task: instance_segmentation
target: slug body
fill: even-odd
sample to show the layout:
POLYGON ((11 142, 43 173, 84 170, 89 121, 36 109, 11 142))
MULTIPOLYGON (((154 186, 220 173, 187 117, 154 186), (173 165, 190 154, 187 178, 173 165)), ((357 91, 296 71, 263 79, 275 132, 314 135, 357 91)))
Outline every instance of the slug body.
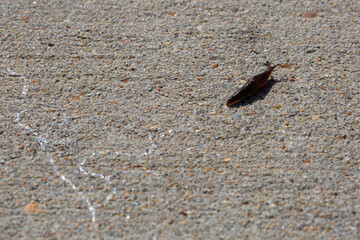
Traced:
POLYGON ((227 107, 230 107, 244 99, 255 92, 258 89, 263 86, 267 84, 274 68, 278 66, 279 64, 272 66, 271 66, 269 62, 266 63, 267 67, 267 70, 262 73, 257 75, 253 77, 243 86, 234 94, 229 98, 226 104, 227 107))

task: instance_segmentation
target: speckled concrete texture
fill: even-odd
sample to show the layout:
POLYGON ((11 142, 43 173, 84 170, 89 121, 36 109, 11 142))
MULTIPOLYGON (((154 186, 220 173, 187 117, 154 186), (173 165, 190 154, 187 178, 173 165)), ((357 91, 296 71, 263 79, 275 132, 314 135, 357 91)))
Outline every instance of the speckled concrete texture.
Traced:
POLYGON ((360 239, 360 126, 360 41, 360 5, 358 1, 159 1, 71 0, 31 1, 1 0, 0 5, 0 96, 1 103, 0 126, 0 239, 348 239, 360 239), (227 99, 253 76, 265 70, 265 61, 291 65, 293 69, 277 68, 272 75, 274 80, 232 109, 225 106, 227 99))

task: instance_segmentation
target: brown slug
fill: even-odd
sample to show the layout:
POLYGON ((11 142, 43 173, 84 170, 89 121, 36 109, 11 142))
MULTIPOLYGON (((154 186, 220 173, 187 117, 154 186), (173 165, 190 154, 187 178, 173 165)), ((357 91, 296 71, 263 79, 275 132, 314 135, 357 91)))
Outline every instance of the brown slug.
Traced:
POLYGON ((244 85, 234 94, 229 98, 226 104, 227 107, 230 107, 244 99, 255 92, 255 91, 261 87, 262 87, 267 84, 274 68, 278 66, 279 64, 273 66, 272 67, 268 61, 266 63, 267 68, 264 72, 253 77, 244 85))

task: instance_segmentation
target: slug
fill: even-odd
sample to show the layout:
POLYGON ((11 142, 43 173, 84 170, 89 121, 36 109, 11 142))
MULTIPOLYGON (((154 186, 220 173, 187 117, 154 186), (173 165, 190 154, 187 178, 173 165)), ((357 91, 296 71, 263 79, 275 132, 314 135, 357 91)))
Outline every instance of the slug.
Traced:
POLYGON ((234 94, 229 98, 226 104, 227 107, 230 107, 244 99, 255 92, 257 89, 267 84, 270 77, 274 68, 278 66, 279 64, 273 66, 272 67, 268 61, 266 63, 267 68, 264 72, 253 77, 243 86, 234 94))

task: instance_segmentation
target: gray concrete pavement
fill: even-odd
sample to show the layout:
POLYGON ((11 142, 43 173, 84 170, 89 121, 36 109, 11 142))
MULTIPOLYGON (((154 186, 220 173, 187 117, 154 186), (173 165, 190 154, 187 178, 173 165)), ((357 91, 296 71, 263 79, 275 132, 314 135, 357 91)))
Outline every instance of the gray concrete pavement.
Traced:
POLYGON ((0 4, 0 98, 1 102, 0 155, 1 202, 0 207, 0 239, 315 239, 358 239, 360 226, 359 185, 360 132, 359 127, 360 86, 359 81, 360 60, 359 39, 359 1, 192 1, 25 1, 3 0, 0 4), (226 100, 252 76, 263 71, 267 60, 273 63, 289 63, 296 69, 276 69, 273 74, 274 81, 235 108, 226 108, 226 100))

